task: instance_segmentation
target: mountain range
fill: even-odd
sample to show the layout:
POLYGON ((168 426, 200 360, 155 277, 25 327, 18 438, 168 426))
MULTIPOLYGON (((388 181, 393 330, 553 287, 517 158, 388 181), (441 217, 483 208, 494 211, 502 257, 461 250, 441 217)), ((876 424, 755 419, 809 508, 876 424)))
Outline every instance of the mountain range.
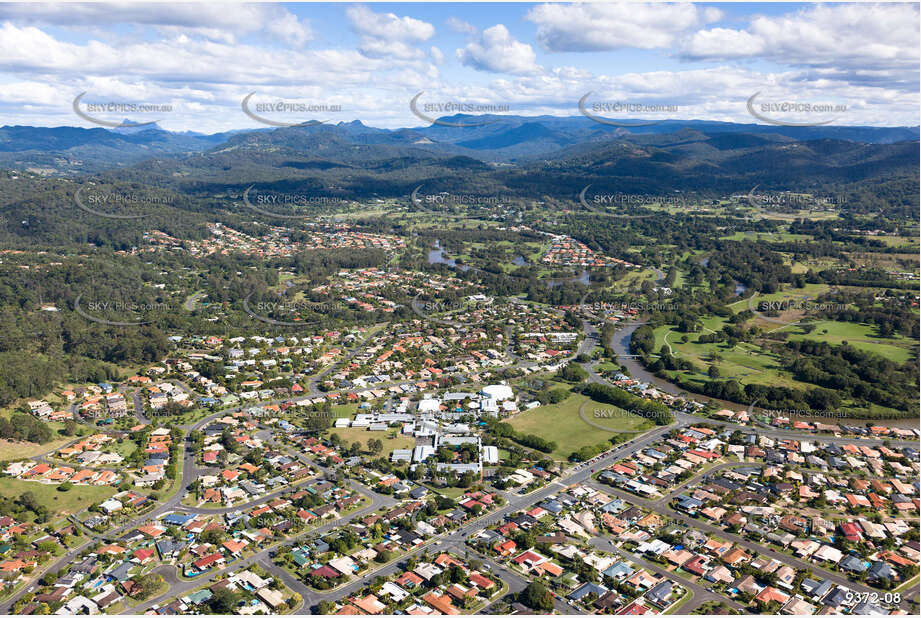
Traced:
POLYGON ((649 126, 618 127, 602 124, 585 117, 456 115, 437 119, 441 123, 419 128, 381 129, 368 126, 358 121, 303 127, 230 131, 208 135, 192 132, 169 132, 157 126, 131 127, 110 130, 101 128, 0 126, 0 167, 16 169, 32 168, 46 173, 75 174, 126 167, 152 157, 183 157, 192 154, 261 143, 293 148, 317 145, 326 140, 329 145, 386 146, 394 149, 411 148, 443 155, 459 155, 491 163, 523 164, 543 159, 563 156, 573 148, 583 148, 625 139, 653 146, 658 136, 682 134, 709 136, 715 148, 734 149, 746 144, 751 146, 827 139, 870 144, 891 144, 919 139, 919 127, 863 127, 841 126, 793 127, 692 120, 668 120, 649 126))
MULTIPOLYGON (((582 210, 577 196, 591 184, 591 194, 692 194, 716 199, 753 190, 846 195, 851 212, 890 215, 918 212, 918 129, 905 128, 841 127, 790 128, 703 122, 675 122, 640 128, 609 127, 584 118, 506 118, 478 127, 437 126, 385 130, 354 122, 201 135, 171 133, 155 127, 122 129, 0 127, 0 237, 11 243, 76 239, 128 248, 139 244, 144 229, 173 230, 179 238, 203 232, 180 222, 192 211, 198 224, 224 214, 253 220, 239 197, 251 185, 258 191, 355 200, 396 199, 409 206, 411 192, 498 196, 549 203, 562 210, 582 210), (102 220, 75 207, 74 191, 90 182, 100 191, 153 193, 170 199, 146 206, 142 228, 133 220, 102 220), (22 168, 40 172, 19 178, 22 168)), ((454 116, 446 121, 465 122, 471 117, 454 116)))

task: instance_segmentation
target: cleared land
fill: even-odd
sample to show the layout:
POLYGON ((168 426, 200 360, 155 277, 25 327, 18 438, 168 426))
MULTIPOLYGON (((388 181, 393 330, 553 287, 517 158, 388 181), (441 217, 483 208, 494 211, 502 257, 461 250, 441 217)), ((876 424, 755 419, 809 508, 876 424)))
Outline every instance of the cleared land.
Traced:
POLYGON ((368 440, 373 439, 381 440, 383 444, 383 449, 381 456, 389 456, 390 452, 395 449, 404 449, 413 448, 415 442, 413 438, 403 436, 399 433, 399 429, 389 429, 386 431, 369 431, 364 428, 331 428, 325 435, 328 437, 335 433, 347 444, 350 444, 357 441, 361 443, 363 450, 367 449, 368 440))
POLYGON ((77 512, 106 499, 116 493, 116 489, 108 486, 74 486, 68 491, 58 491, 59 485, 46 484, 9 478, 0 478, 0 495, 9 498, 16 498, 27 492, 31 492, 39 504, 46 506, 52 516, 63 516, 77 512))
POLYGON ((509 421, 516 431, 526 434, 531 434, 556 442, 557 448, 550 454, 555 460, 566 461, 573 452, 585 447, 609 440, 614 432, 639 430, 651 426, 648 421, 634 415, 617 415, 613 418, 595 419, 592 410, 613 407, 595 402, 582 394, 572 394, 562 403, 544 406, 522 412, 509 421), (585 423, 579 415, 580 406, 587 402, 586 413, 594 421, 612 429, 610 433, 585 423))

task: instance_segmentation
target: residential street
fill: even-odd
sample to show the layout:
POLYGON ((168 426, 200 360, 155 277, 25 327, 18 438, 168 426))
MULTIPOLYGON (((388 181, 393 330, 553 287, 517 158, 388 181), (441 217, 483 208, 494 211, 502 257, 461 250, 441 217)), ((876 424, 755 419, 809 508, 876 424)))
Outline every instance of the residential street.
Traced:
MULTIPOLYGON (((584 483, 702 531, 732 540, 750 551, 771 556, 796 568, 808 570, 860 592, 878 592, 871 587, 850 581, 844 576, 780 553, 670 508, 668 501, 699 480, 699 474, 656 500, 647 500, 621 490, 592 481, 592 474, 620 460, 629 458, 673 429, 704 422, 735 427, 743 432, 779 438, 817 438, 802 433, 763 427, 745 427, 698 417, 681 412, 674 412, 675 424, 658 427, 639 434, 589 462, 573 465, 557 480, 527 495, 503 493, 508 499, 505 506, 466 523, 456 530, 434 537, 415 549, 388 564, 372 568, 369 572, 337 589, 320 593, 312 590, 290 574, 272 563, 271 555, 307 536, 320 535, 357 518, 397 503, 392 497, 378 494, 355 480, 348 481, 352 487, 370 499, 370 504, 346 516, 305 531, 297 537, 274 545, 194 579, 179 578, 177 567, 160 567, 156 570, 170 583, 168 591, 122 613, 139 613, 187 593, 229 572, 257 563, 282 579, 287 586, 302 596, 304 601, 297 613, 306 614, 321 600, 337 600, 356 592, 375 577, 395 574, 408 556, 426 551, 442 551, 473 552, 464 544, 467 537, 486 526, 502 521, 505 516, 533 505, 571 485, 584 483)), ((215 508, 181 506, 187 487, 202 475, 214 471, 196 464, 194 452, 185 441, 180 489, 140 520, 148 521, 175 510, 197 513, 218 514, 245 510, 270 501, 291 489, 286 487, 240 505, 215 508)), ((589 543, 595 548, 616 553, 682 585, 693 593, 693 598, 681 607, 683 612, 688 612, 708 601, 723 601, 736 609, 740 607, 737 603, 613 545, 609 538, 601 536, 590 539, 589 543)), ((527 586, 527 580, 485 556, 480 556, 508 583, 513 593, 527 586)), ((79 553, 96 541, 90 539, 41 571, 56 571, 75 561, 79 553)), ((186 431, 199 430, 215 419, 252 406, 248 405, 220 411, 182 428, 186 431)), ((599 336, 596 328, 584 322, 586 336, 577 353, 591 354, 599 336)), ((333 370, 337 363, 310 380, 310 395, 290 399, 296 400, 321 396, 315 385, 333 370)), ((872 439, 823 437, 823 441, 838 443, 856 443, 879 444, 872 439)), ((101 536, 110 539, 141 522, 136 520, 125 524, 101 536)), ((584 365, 592 382, 607 383, 594 369, 595 362, 584 365)), ((8 612, 17 599, 31 588, 27 587, 0 606, 0 611, 8 612)), ((324 466, 300 453, 291 453, 310 466, 325 472, 324 466)), ((728 462, 707 470, 706 475, 730 467, 755 464, 728 462)), ((574 613, 576 609, 560 599, 555 600, 559 613, 574 613)), ((134 390, 135 410, 139 419, 146 419, 138 393, 134 390)), ((345 362, 360 351, 367 339, 353 347, 341 362, 345 362)), ((179 384, 186 392, 195 393, 187 385, 179 384)), ((270 401, 257 404, 263 406, 276 402, 270 401)))

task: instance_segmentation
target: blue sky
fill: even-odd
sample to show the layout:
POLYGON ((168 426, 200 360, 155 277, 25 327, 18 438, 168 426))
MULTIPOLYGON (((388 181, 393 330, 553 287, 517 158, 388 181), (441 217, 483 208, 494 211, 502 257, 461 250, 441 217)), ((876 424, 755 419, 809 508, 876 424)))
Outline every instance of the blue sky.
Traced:
POLYGON ((83 103, 147 105, 153 109, 119 108, 90 116, 110 121, 158 121, 165 129, 209 132, 256 127, 261 123, 241 110, 241 99, 251 92, 264 111, 258 116, 283 123, 313 119, 353 121, 389 128, 424 124, 409 110, 409 100, 420 91, 426 104, 457 103, 527 115, 577 115, 579 98, 592 91, 588 104, 613 103, 631 106, 631 112, 616 117, 657 120, 664 116, 756 123, 745 103, 758 91, 758 104, 782 121, 886 126, 919 124, 919 17, 917 4, 704 3, 700 4, 640 3, 593 4, 544 3, 373 3, 223 5, 215 3, 155 4, 0 4, 0 124, 96 126, 72 111, 73 98, 85 91, 83 103), (264 105, 275 101, 295 106, 296 112, 280 112, 264 105), (805 109, 814 104, 838 106, 834 112, 805 109))

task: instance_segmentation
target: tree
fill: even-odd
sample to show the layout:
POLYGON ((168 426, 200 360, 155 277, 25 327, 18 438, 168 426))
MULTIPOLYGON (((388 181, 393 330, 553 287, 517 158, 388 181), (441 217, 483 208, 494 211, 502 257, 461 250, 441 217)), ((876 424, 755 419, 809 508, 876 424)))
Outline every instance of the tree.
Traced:
POLYGON ((136 587, 131 596, 134 598, 143 600, 149 597, 158 590, 163 580, 159 574, 151 573, 152 574, 142 575, 134 579, 136 587))
POLYGON ((560 377, 564 380, 570 382, 581 382, 588 378, 588 372, 582 367, 575 363, 570 363, 559 372, 560 377))
POLYGON ((541 582, 531 581, 522 593, 521 602, 525 605, 535 610, 548 611, 552 610, 554 605, 552 596, 545 586, 541 582))
POLYGON ((239 597, 237 593, 226 588, 220 588, 214 592, 208 603, 209 607, 214 614, 232 614, 239 602, 239 597))
POLYGON ((199 538, 201 542, 213 544, 218 545, 222 542, 224 537, 224 533, 222 530, 215 528, 202 532, 199 538))
POLYGON ((317 607, 317 611, 319 615, 327 615, 332 614, 335 610, 335 605, 331 601, 323 600, 318 603, 317 607))

